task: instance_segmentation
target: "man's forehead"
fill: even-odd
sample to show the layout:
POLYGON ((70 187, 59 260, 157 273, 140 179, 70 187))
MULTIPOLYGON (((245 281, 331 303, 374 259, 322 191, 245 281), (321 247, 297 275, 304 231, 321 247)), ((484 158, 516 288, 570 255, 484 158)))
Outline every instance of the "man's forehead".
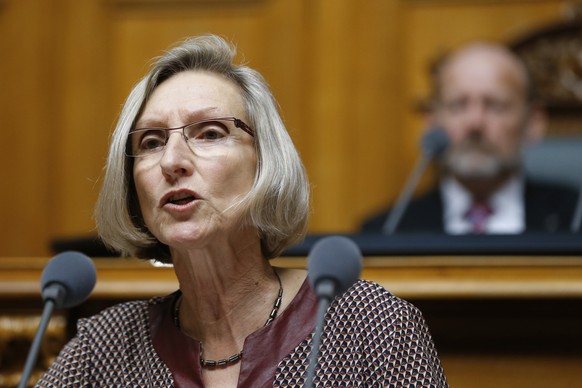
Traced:
POLYGON ((457 88, 461 87, 470 92, 489 91, 493 93, 507 93, 516 92, 526 96, 527 82, 526 74, 518 61, 508 53, 492 48, 483 47, 464 50, 451 58, 446 62, 441 70, 441 92, 446 95, 452 92, 457 88))

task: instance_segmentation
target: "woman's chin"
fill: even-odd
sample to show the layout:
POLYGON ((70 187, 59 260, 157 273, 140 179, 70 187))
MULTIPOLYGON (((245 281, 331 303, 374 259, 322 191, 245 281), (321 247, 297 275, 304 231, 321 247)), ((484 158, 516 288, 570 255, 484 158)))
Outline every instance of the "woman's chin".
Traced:
POLYGON ((172 228, 163 232, 160 241, 169 246, 178 249, 195 249, 208 242, 208 238, 212 233, 207 228, 191 227, 187 228, 182 226, 178 228, 172 228))

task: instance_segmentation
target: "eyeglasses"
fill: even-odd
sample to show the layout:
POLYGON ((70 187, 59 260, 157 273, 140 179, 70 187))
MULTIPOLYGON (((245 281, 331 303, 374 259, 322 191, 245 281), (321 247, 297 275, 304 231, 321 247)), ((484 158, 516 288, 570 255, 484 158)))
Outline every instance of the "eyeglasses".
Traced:
POLYGON ((167 128, 138 128, 130 130, 126 151, 126 155, 130 157, 144 157, 163 151, 166 145, 170 135, 170 131, 181 130, 183 138, 193 150, 213 148, 219 145, 224 144, 231 138, 231 133, 232 125, 242 130, 254 138, 254 130, 241 120, 235 117, 221 117, 208 119, 187 124, 181 127, 167 128))

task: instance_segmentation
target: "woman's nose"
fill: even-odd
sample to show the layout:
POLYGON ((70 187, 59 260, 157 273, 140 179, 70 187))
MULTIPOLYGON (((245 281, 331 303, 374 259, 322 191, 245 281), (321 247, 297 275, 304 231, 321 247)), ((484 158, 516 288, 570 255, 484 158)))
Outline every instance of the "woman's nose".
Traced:
POLYGON ((168 132, 168 138, 160 159, 160 164, 163 174, 168 177, 175 178, 182 176, 190 175, 193 170, 193 166, 192 151, 188 145, 183 135, 180 131, 168 132))

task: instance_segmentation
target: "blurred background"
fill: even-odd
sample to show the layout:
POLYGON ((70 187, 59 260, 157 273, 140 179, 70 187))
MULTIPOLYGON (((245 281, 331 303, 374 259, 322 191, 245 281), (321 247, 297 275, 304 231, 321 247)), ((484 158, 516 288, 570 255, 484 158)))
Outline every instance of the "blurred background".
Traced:
MULTIPOLYGON (((418 157, 432 63, 445 52, 471 40, 493 40, 519 49, 524 58, 534 58, 541 95, 548 105, 550 117, 549 136, 582 136, 582 1, 570 0, 0 0, 0 136, 0 373, 0 387, 15 386, 39 318, 38 280, 46 259, 53 254, 53 241, 94 235, 93 208, 97 198, 109 140, 123 101, 132 87, 148 70, 151 59, 187 36, 210 32, 224 36, 238 45, 239 60, 258 70, 267 78, 280 105, 282 115, 306 165, 313 188, 310 233, 356 233, 361 220, 397 198, 418 157)), ((520 257, 477 257, 367 258, 363 277, 376 281, 420 307, 431 328, 451 386, 508 387, 574 386, 581 381, 582 257, 577 253, 575 257, 520 257)), ((36 373, 41 374, 73 331, 76 320, 119 301, 167 294, 177 288, 172 270, 132 261, 98 259, 100 281, 90 302, 78 310, 67 311, 52 319, 36 373)), ((418 192, 432 183, 431 170, 420 183, 418 192)), ((582 171, 581 166, 569 164, 573 172, 582 171)))
POLYGON ((0 0, 0 72, 3 76, 0 91, 0 125, 1 129, 0 256, 45 256, 51 254, 51 240, 94 234, 92 211, 98 194, 108 141, 121 106, 131 87, 147 72, 150 59, 186 36, 209 32, 223 35, 237 44, 240 59, 266 76, 281 107, 282 115, 306 165, 313 187, 311 232, 354 232, 363 218, 396 198, 418 155, 418 141, 423 130, 422 103, 428 93, 430 64, 443 52, 473 39, 489 39, 509 44, 521 41, 533 33, 564 23, 572 23, 579 15, 580 2, 559 0, 97 0, 0 0))

